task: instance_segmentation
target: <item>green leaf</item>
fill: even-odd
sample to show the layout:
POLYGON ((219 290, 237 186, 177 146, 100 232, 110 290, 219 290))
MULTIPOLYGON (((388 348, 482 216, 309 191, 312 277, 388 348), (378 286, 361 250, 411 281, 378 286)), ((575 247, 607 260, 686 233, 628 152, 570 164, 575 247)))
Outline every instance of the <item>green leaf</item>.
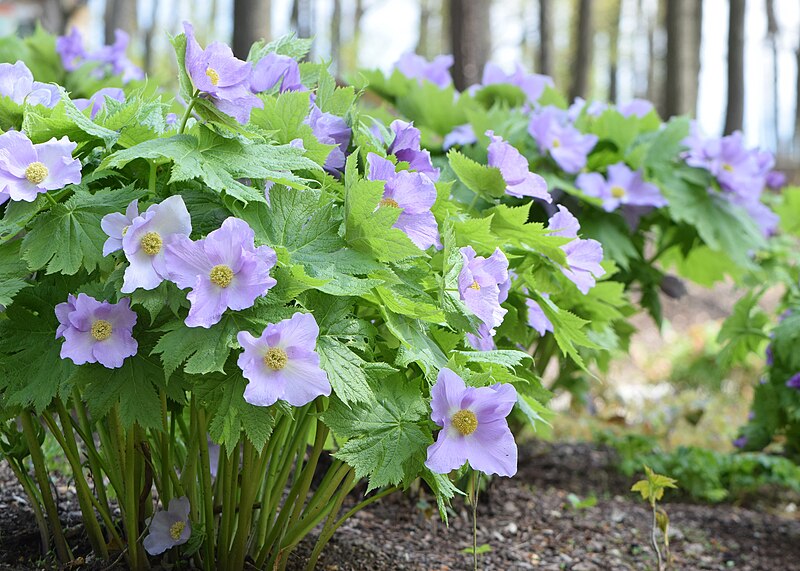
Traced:
MULTIPOLYGON (((439 302, 445 314, 448 323, 452 328, 473 332, 477 330, 480 321, 466 306, 461 299, 458 286, 458 277, 463 267, 463 257, 456 244, 452 220, 447 219, 445 222, 442 234, 444 264, 439 291, 439 302)), ((489 219, 485 219, 488 225, 489 219)))
POLYGON ((320 365, 327 373, 334 393, 344 404, 369 402, 373 395, 369 385, 366 370, 367 363, 346 345, 337 339, 327 336, 320 336, 317 345, 317 351, 320 357, 320 365))
POLYGON ((477 194, 494 198, 500 198, 506 194, 506 184, 498 168, 482 165, 467 157, 455 150, 450 150, 447 155, 451 168, 465 186, 477 194))
POLYGON ((41 143, 49 140, 54 137, 59 138, 66 136, 73 142, 99 140, 103 142, 107 148, 111 148, 119 137, 119 133, 101 126, 94 122, 70 100, 69 96, 62 86, 57 86, 61 95, 61 100, 53 109, 48 109, 42 106, 27 106, 23 123, 23 129, 33 143, 41 143))
POLYGON ((0 306, 7 306, 11 304, 16 294, 24 288, 30 285, 26 280, 30 273, 25 262, 20 257, 19 251, 21 243, 20 240, 3 244, 0 244, 0 306))
POLYGON ((397 365, 405 367, 412 362, 418 363, 425 372, 427 378, 431 381, 437 376, 438 370, 447 365, 447 358, 439 346, 428 335, 428 327, 423 322, 395 314, 384 307, 380 308, 389 330, 401 344, 397 356, 397 365))
POLYGON ((526 250, 536 252, 547 257, 555 263, 563 266, 567 266, 566 255, 560 247, 573 239, 550 235, 550 231, 540 223, 527 222, 531 204, 518 207, 511 207, 504 205, 499 205, 491 211, 493 215, 491 225, 494 232, 499 236, 509 241, 517 247, 526 250))
POLYGON ((46 267, 46 274, 58 273, 73 275, 83 268, 90 272, 99 267, 109 268, 113 266, 113 260, 102 255, 103 244, 108 237, 101 228, 100 223, 103 216, 110 213, 123 211, 132 200, 144 196, 144 191, 128 187, 121 189, 104 189, 93 194, 76 186, 75 194, 65 202, 52 207, 38 216, 22 243, 21 254, 32 270, 38 270, 46 267))
POLYGON ((467 363, 488 363, 500 365, 512 370, 526 360, 531 360, 532 358, 529 354, 522 351, 502 349, 504 350, 478 351, 454 351, 450 354, 456 355, 460 357, 459 361, 467 363))

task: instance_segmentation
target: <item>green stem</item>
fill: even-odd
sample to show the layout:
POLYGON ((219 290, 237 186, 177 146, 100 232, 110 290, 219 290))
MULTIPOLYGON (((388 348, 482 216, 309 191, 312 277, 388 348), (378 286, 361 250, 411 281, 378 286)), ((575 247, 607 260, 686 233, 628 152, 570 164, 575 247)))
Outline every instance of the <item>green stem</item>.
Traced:
POLYGON ((142 568, 139 560, 138 537, 138 520, 137 515, 138 499, 138 490, 136 477, 135 444, 134 428, 130 426, 125 435, 125 458, 124 471, 125 475, 124 490, 124 510, 123 515, 125 526, 127 542, 127 551, 131 569, 138 570, 142 568))
POLYGON ((45 192, 44 195, 48 200, 51 204, 53 206, 57 206, 58 204, 58 202, 53 198, 49 192, 45 192))
POLYGON ((113 482, 111 473, 106 464, 98 454, 93 437, 93 433, 85 406, 77 389, 72 389, 73 405, 76 411, 78 417, 78 421, 74 427, 83 441, 94 483, 95 492, 99 501, 107 513, 112 513, 108 507, 109 503, 103 476, 104 473, 108 474, 109 480, 113 482))
POLYGON ((44 514, 41 507, 42 502, 40 496, 36 492, 36 488, 27 471, 17 464, 16 458, 7 457, 8 464, 30 501, 31 508, 33 509, 42 544, 42 553, 45 554, 50 551, 50 541, 49 532, 44 514))
POLYGON ((196 91, 189 103, 185 112, 182 118, 180 126, 177 134, 183 134, 185 130, 186 125, 194 107, 197 101, 197 96, 200 91, 196 91))
POLYGON ((167 418, 168 414, 166 391, 160 390, 162 425, 162 432, 159 436, 160 444, 160 485, 159 496, 161 499, 162 505, 167 506, 172 497, 170 486, 170 472, 173 465, 170 450, 169 426, 167 418))
POLYGON ((651 502, 653 516, 651 534, 651 543, 657 557, 657 567, 658 571, 663 571, 663 566, 662 557, 660 551, 657 540, 657 531, 658 527, 657 518, 657 511, 655 502, 651 502))
POLYGON ((471 496, 472 510, 473 551, 473 565, 474 571, 478 570, 477 534, 477 510, 479 490, 480 472, 476 471, 473 471, 472 476, 472 492, 471 496))
POLYGON ((61 563, 66 564, 72 560, 72 555, 67 544, 60 522, 57 508, 50 489, 50 482, 45 464, 44 456, 39 443, 34 425, 33 415, 28 411, 23 411, 20 417, 26 442, 30 452, 35 474, 45 508, 53 533, 57 555, 61 563))
POLYGON ((151 195, 154 195, 156 190, 157 172, 157 166, 155 160, 149 160, 150 168, 149 180, 148 185, 148 189, 151 195))
POLYGON ((197 415, 197 421, 198 431, 196 437, 203 440, 199 442, 200 454, 200 476, 205 528, 208 540, 204 542, 205 555, 204 560, 204 570, 209 571, 215 568, 214 542, 212 538, 215 536, 213 506, 213 493, 211 482, 210 462, 209 458, 207 432, 208 427, 205 410, 196 404, 193 397, 192 405, 197 415))
MULTIPOLYGON (((317 418, 315 439, 312 451, 303 469, 301 486, 298 492, 298 498, 289 522, 289 527, 293 527, 299 519, 303 509, 321 453, 329 432, 328 428, 319 418, 317 418)), ((318 413, 322 413, 322 405, 318 400, 316 404, 318 413)))

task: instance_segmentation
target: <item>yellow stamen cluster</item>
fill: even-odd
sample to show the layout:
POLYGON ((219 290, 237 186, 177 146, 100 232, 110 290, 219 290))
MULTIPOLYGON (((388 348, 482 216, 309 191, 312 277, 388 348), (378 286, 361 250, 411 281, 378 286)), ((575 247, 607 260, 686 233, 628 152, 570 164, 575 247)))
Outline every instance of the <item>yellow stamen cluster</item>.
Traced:
POLYGON ((185 529, 186 523, 185 521, 179 521, 174 523, 170 526, 169 533, 173 541, 177 541, 179 540, 184 529, 185 529))
POLYGON ((274 347, 270 347, 267 351, 263 358, 265 365, 271 369, 276 371, 281 370, 285 367, 288 361, 288 354, 282 349, 274 347))
POLYGON ((623 197, 627 194, 626 193, 625 189, 619 186, 615 185, 610 190, 612 197, 613 197, 618 199, 623 197))
POLYGON ((212 85, 217 86, 219 82, 220 78, 218 72, 212 68, 211 69, 210 67, 206 69, 206 74, 210 80, 212 84, 212 85))
POLYGON ((479 290, 481 289, 481 287, 478 283, 477 280, 474 280, 473 283, 468 286, 470 289, 479 290))
POLYGON ((142 237, 140 242, 142 250, 148 255, 153 256, 159 253, 162 247, 163 243, 161 236, 156 232, 148 232, 142 237))
POLYGON ((42 163, 37 161, 29 164, 25 171, 25 176, 28 181, 33 184, 39 184, 47 178, 49 171, 47 167, 42 163))
POLYGON ((452 424, 462 435, 467 436, 474 433, 478 426, 477 416, 471 410, 460 410, 454 414, 451 420, 452 424))
POLYGON ((111 323, 105 320, 97 320, 93 322, 91 329, 91 334, 94 339, 98 341, 103 341, 107 339, 111 336, 112 332, 112 327, 111 323))
POLYGON ((399 208, 399 205, 396 200, 395 200, 391 198, 385 198, 380 201, 380 206, 387 207, 399 208))
POLYGON ((559 139, 553 139, 552 144, 552 148, 559 148, 561 145, 559 139))
POLYGON ((723 169, 728 172, 733 172, 734 169, 733 166, 727 163, 724 163, 722 166, 723 169))
POLYGON ((227 288, 230 284, 234 275, 234 274, 231 268, 225 265, 216 265, 211 269, 209 277, 211 282, 216 285, 223 288, 227 288))

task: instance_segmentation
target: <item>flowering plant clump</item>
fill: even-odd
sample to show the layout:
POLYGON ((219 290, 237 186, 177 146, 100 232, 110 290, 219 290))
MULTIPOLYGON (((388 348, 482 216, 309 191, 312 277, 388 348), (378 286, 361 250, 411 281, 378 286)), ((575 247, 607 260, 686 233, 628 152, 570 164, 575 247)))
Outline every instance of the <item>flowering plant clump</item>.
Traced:
POLYGON ((87 55, 76 33, 56 40, 40 30, 31 38, 5 40, 20 61, 6 62, 30 82, 0 96, 0 429, 3 454, 21 478, 44 536, 63 564, 72 560, 50 489, 38 422, 54 437, 70 467, 89 542, 98 558, 124 557, 130 569, 149 569, 152 557, 190 559, 202 569, 286 569, 290 553, 315 529, 320 530, 306 566, 311 570, 344 516, 420 479, 435 497, 443 519, 466 471, 509 476, 516 472, 517 447, 506 417, 518 413, 536 428, 550 417, 541 373, 555 359, 561 382, 573 381, 626 345, 635 308, 626 292, 636 286, 652 315, 659 317, 658 291, 670 268, 702 282, 748 267, 767 241, 741 203, 724 197, 722 172, 685 162, 688 122, 677 118, 664 126, 652 110, 567 106, 548 79, 489 68, 482 85, 455 94, 446 57, 429 64, 415 56, 404 57, 390 77, 365 73, 401 119, 365 104, 355 86, 339 87, 324 64, 302 63, 311 43, 291 38, 254 45, 244 62, 218 41, 201 49, 189 24, 172 40, 179 68, 177 95, 132 80, 122 36, 99 55, 87 55))

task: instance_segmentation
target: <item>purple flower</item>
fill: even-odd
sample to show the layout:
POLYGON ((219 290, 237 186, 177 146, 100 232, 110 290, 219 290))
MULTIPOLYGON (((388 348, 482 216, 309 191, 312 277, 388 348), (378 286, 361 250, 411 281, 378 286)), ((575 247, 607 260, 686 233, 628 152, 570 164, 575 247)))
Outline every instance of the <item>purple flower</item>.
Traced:
POLYGON ((438 434, 436 442, 428 448, 425 466, 436 473, 446 474, 468 462, 473 470, 510 477, 517 472, 517 447, 506 420, 518 397, 513 385, 499 383, 489 387, 467 387, 462 379, 450 369, 442 368, 439 372, 436 383, 431 390, 431 419, 442 428, 438 434))
POLYGON ((137 320, 137 314, 130 309, 130 299, 124 298, 114 305, 106 301, 101 302, 81 292, 77 297, 69 296, 68 301, 57 305, 54 309, 60 324, 55 337, 64 339, 60 354, 62 359, 70 358, 76 365, 98 362, 107 368, 120 368, 125 358, 135 355, 139 345, 132 335, 132 330, 137 320))
POLYGON ((623 162, 608 166, 606 180, 598 173, 582 173, 577 177, 576 185, 588 195, 602 199, 604 209, 609 212, 617 209, 620 205, 649 206, 657 207, 666 206, 667 202, 656 185, 644 182, 641 170, 633 171, 623 162))
POLYGON ((88 59, 97 61, 103 64, 96 70, 101 78, 105 68, 109 68, 113 75, 121 75, 123 83, 127 83, 132 80, 144 79, 144 74, 143 70, 131 62, 126 53, 130 38, 126 32, 120 29, 114 31, 115 37, 114 43, 103 47, 95 53, 90 55, 88 59))
POLYGON ((89 98, 81 98, 72 100, 76 107, 81 110, 90 109, 90 116, 93 120, 99 112, 105 108, 107 98, 121 102, 125 101, 125 94, 123 90, 119 88, 101 88, 89 98))
POLYGON ((24 62, 18 61, 14 64, 0 63, 0 96, 5 96, 20 105, 26 102, 33 105, 42 105, 52 109, 60 100, 60 93, 55 85, 42 83, 34 80, 32 74, 24 62))
POLYGON ((468 342, 476 351, 488 351, 496 349, 496 345, 493 339, 493 333, 485 323, 481 323, 478 328, 476 334, 469 333, 465 334, 468 342))
POLYGON ((346 152, 350 142, 351 130, 343 118, 321 110, 316 104, 312 103, 310 112, 304 123, 310 125, 313 133, 320 143, 336 145, 331 151, 325 162, 324 167, 330 173, 339 176, 345 164, 346 152))
POLYGON ((791 377, 786 383, 787 387, 795 389, 800 390, 800 373, 797 373, 791 377))
POLYGON ((527 73, 521 65, 517 62, 514 73, 509 74, 505 73, 500 67, 490 62, 484 67, 481 85, 488 85, 502 83, 507 83, 519 87, 525 94, 530 103, 536 102, 542 95, 546 87, 554 85, 552 78, 546 75, 527 73))
POLYGON ((422 56, 412 53, 404 53, 395 65, 395 68, 408 78, 416 79, 421 83, 426 80, 441 88, 445 88, 452 83, 452 78, 449 72, 449 68, 453 66, 454 60, 453 55, 438 55, 434 60, 429 62, 422 56))
POLYGON ((245 401, 256 406, 269 406, 282 399, 293 406, 303 406, 321 395, 330 396, 331 386, 326 372, 319 367, 320 359, 315 350, 319 329, 312 314, 296 313, 292 317, 275 324, 269 324, 258 339, 246 331, 239 332, 237 338, 244 351, 239 355, 238 364, 248 382, 244 392, 245 401))
POLYGON ((429 151, 420 149, 420 131, 410 123, 400 120, 396 120, 391 123, 390 128, 394 132, 395 136, 387 151, 389 154, 393 154, 400 161, 408 162, 410 169, 419 172, 426 174, 432 181, 437 182, 440 173, 439 169, 433 167, 429 151))
POLYGON ((574 174, 580 171, 586 164, 588 155, 594 147, 598 139, 596 135, 588 134, 584 135, 568 122, 565 112, 553 107, 546 107, 532 116, 527 130, 535 140, 540 150, 549 152, 551 156, 561 169, 570 174, 574 174))
POLYGON ((165 117, 165 123, 167 127, 173 127, 177 125, 178 123, 178 115, 175 113, 168 113, 165 117))
POLYGON ((189 521, 190 505, 188 498, 184 497, 170 499, 168 511, 161 510, 145 521, 149 526, 149 532, 143 541, 143 546, 149 555, 158 555, 176 546, 184 544, 188 541, 191 535, 191 525, 189 521))
POLYGON ((122 249, 123 236, 126 234, 128 229, 139 215, 138 206, 138 199, 134 199, 127 207, 125 214, 119 213, 111 213, 104 216, 101 221, 101 228, 109 237, 105 242, 103 248, 103 255, 106 256, 114 252, 122 249))
POLYGON ((58 140, 54 138, 47 142, 34 145, 25 135, 17 131, 8 131, 0 136, 0 204, 8 200, 33 202, 40 193, 65 187, 69 184, 78 184, 81 179, 81 162, 71 157, 77 145, 65 136, 58 140))
POLYGON ((587 116, 595 117, 599 117, 602 113, 608 109, 608 105, 599 101, 593 101, 587 104, 587 101, 581 97, 576 97, 575 99, 568 109, 566 114, 567 118, 571 123, 577 120, 585 108, 587 116))
POLYGON ((499 136, 495 136, 492 130, 487 130, 486 135, 492 140, 488 147, 488 165, 499 169, 507 186, 506 193, 517 198, 522 198, 527 196, 541 199, 548 203, 553 201, 547 190, 547 184, 542 177, 529 171, 529 165, 527 160, 516 148, 505 141, 499 136))
POLYGON ((471 125, 472 124, 465 124, 456 127, 444 137, 443 144, 443 150, 447 150, 453 146, 456 145, 464 146, 473 144, 477 142, 477 138, 471 125))
POLYGON ((369 153, 367 157, 369 167, 368 180, 385 180, 384 194, 378 208, 398 208, 403 209, 393 227, 402 230, 418 248, 425 250, 432 246, 440 247, 438 227, 436 220, 430 209, 436 201, 436 189, 429 177, 422 173, 407 171, 395 172, 395 166, 389 161, 374 153, 369 153))
POLYGON ((72 27, 70 35, 56 37, 56 49, 61 59, 63 67, 67 71, 74 71, 87 56, 87 54, 83 46, 83 41, 82 36, 76 27, 72 27))
POLYGON ((300 71, 297 61, 288 56, 271 53, 265 56, 257 63, 253 69, 250 81, 252 92, 257 93, 269 90, 277 85, 280 93, 287 91, 301 91, 306 89, 301 82, 300 71))
POLYGON ((732 442, 733 446, 739 449, 743 449, 747 446, 748 440, 747 436, 742 436, 737 438, 732 442))
POLYGON ((561 246, 567 257, 568 267, 561 267, 562 273, 577 286, 584 295, 595 285, 597 277, 604 275, 605 271, 600 264, 603 257, 603 252, 601 244, 595 240, 589 239, 581 239, 577 237, 580 226, 576 218, 562 205, 558 205, 558 211, 549 219, 548 227, 553 235, 558 236, 574 238, 571 242, 561 246))
POLYGON ((772 170, 767 173, 766 178, 766 186, 773 190, 779 190, 784 187, 787 183, 787 178, 786 174, 780 171, 772 170))
POLYGON ((275 252, 268 246, 254 247, 254 232, 246 222, 230 216, 225 220, 220 228, 208 234, 204 239, 193 242, 185 235, 174 235, 166 245, 165 262, 170 279, 181 289, 193 288, 187 296, 192 305, 186 320, 186 326, 208 328, 219 322, 225 309, 242 310, 253 306, 257 298, 266 294, 268 290, 276 284, 276 280, 269 275, 277 260, 275 252))
POLYGON ((649 101, 642 99, 636 98, 624 104, 618 106, 618 111, 625 117, 635 116, 639 118, 643 118, 647 115, 654 109, 654 105, 649 101))
POLYGON ((192 229, 190 216, 181 195, 174 195, 157 204, 152 205, 143 213, 133 220, 122 238, 123 250, 130 265, 125 269, 123 285, 121 289, 122 293, 130 293, 139 288, 150 290, 154 289, 165 279, 170 278, 164 254, 166 243, 175 235, 189 235, 192 229))
POLYGON ((499 305, 505 300, 510 284, 507 258, 499 248, 488 258, 477 256, 475 251, 470 245, 460 249, 463 261, 463 265, 458 278, 458 286, 461 298, 469 309, 487 325, 493 336, 495 328, 501 324, 507 311, 499 305))
MULTIPOLYGON (((554 332, 553 324, 545 314, 538 302, 529 298, 526 302, 528 309, 528 325, 537 331, 540 336, 544 336, 546 332, 554 332)), ((540 294, 544 297, 548 297, 548 294, 540 294)))
POLYGON ((219 110, 233 117, 241 124, 248 123, 252 107, 263 108, 263 102, 250 91, 251 64, 240 60, 234 56, 230 47, 220 42, 212 42, 203 51, 195 38, 192 25, 184 21, 184 27, 187 43, 185 64, 188 73, 196 89, 207 95, 219 110))
POLYGON ((771 342, 767 346, 765 350, 765 361, 767 366, 774 366, 774 350, 771 342))

